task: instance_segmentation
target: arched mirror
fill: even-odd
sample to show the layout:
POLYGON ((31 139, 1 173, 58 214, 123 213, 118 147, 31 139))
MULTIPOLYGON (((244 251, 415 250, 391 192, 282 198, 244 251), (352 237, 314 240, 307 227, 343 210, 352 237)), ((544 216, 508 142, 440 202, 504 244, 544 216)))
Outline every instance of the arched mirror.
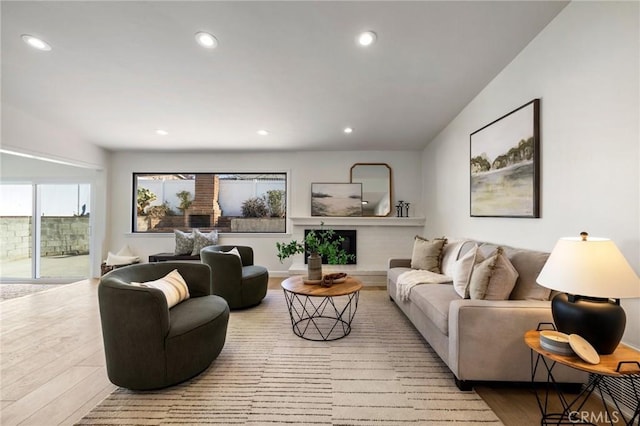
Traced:
POLYGON ((386 216, 391 213, 392 199, 392 171, 389 165, 385 163, 356 163, 351 167, 350 176, 351 183, 362 183, 362 216, 386 216))

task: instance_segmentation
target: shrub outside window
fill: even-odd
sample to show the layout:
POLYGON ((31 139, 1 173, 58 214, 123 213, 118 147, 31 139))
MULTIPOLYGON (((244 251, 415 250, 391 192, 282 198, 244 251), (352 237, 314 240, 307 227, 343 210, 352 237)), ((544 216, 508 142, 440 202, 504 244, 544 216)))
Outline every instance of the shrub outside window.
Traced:
POLYGON ((216 230, 226 233, 286 233, 286 173, 133 173, 133 232, 142 233, 169 233, 176 229, 187 230, 197 228, 204 231, 216 230))

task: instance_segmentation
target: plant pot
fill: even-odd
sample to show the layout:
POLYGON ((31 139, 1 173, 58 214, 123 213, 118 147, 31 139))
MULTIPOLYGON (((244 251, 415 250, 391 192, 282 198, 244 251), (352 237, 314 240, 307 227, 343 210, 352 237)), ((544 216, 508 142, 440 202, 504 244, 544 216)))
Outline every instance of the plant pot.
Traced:
POLYGON ((317 253, 311 253, 308 257, 308 280, 322 280, 322 257, 317 253))

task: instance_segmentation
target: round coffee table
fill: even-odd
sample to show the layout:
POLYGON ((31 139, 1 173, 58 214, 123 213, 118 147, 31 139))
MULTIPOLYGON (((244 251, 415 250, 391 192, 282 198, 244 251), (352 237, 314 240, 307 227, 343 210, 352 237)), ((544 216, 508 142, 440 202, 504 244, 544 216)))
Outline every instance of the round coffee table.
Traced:
POLYGON ((281 284, 285 296, 294 334, 307 340, 320 341, 331 341, 346 337, 351 331, 351 325, 357 309, 359 293, 363 285, 357 278, 349 277, 342 283, 334 284, 330 287, 305 284, 302 276, 294 276, 284 280, 281 284))

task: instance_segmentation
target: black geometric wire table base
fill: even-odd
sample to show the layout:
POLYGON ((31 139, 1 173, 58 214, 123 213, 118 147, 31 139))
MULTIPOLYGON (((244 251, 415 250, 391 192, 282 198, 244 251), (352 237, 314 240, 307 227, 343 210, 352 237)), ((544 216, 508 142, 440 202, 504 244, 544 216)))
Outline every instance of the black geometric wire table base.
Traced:
POLYGON ((640 421, 640 352, 621 343, 612 354, 600 355, 600 362, 596 364, 586 363, 576 356, 561 355, 550 352, 541 347, 539 337, 541 323, 536 330, 525 332, 525 343, 531 348, 531 381, 533 385, 540 370, 546 377, 546 382, 540 392, 534 384, 533 389, 542 416, 540 425, 606 424, 615 425, 637 425, 640 421), (557 382, 554 376, 554 369, 558 364, 589 373, 588 383, 579 390, 577 394, 568 395, 562 384, 557 382), (621 404, 619 392, 614 392, 604 378, 611 380, 620 381, 621 387, 632 394, 623 396, 635 402, 629 407, 631 411, 626 413, 621 404), (591 411, 594 407, 586 408, 586 404, 592 394, 600 394, 602 405, 601 411, 591 411), (556 407, 558 401, 561 407, 556 407))
POLYGON ((359 290, 346 295, 334 296, 318 296, 304 295, 288 291, 283 289, 291 321, 294 334, 307 340, 316 341, 333 341, 347 336, 351 331, 351 325, 357 309, 359 297, 359 290))
POLYGON ((594 425, 602 423, 626 425, 635 425, 640 419, 640 375, 631 375, 615 378, 619 380, 630 380, 637 403, 631 417, 627 419, 617 400, 615 395, 604 380, 605 375, 591 374, 588 383, 575 395, 568 399, 562 389, 562 385, 557 383, 553 375, 553 371, 557 363, 551 360, 547 360, 542 354, 536 354, 532 349, 531 353, 532 375, 532 384, 535 378, 538 368, 542 365, 546 371, 547 381, 542 397, 536 388, 533 388, 542 417, 540 425, 566 425, 583 424, 594 425), (598 413, 590 413, 583 410, 587 401, 596 389, 602 398, 602 411, 598 413), (562 411, 549 413, 549 407, 552 392, 562 406, 562 411), (610 408, 605 400, 605 395, 614 406, 610 408))

